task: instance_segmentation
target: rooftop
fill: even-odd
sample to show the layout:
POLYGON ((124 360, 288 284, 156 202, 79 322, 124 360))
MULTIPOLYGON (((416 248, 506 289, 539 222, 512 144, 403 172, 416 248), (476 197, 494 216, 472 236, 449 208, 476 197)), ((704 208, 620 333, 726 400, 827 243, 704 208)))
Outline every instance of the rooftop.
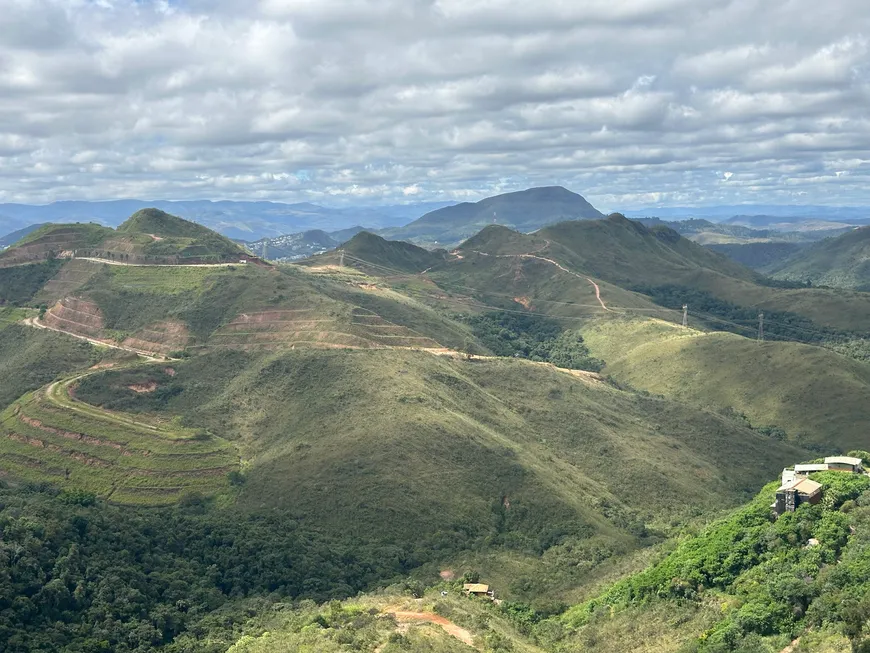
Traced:
POLYGON ((802 494, 812 496, 821 490, 822 485, 809 479, 803 479, 790 487, 802 494))
POLYGON ((835 456, 833 457, 826 457, 824 460, 826 464, 838 464, 849 465, 857 467, 862 466, 863 462, 861 458, 845 456, 835 456))
POLYGON ((825 463, 803 464, 799 464, 795 465, 795 472, 798 473, 806 472, 823 471, 828 471, 828 466, 827 462, 825 463))
POLYGON ((467 583, 462 586, 467 592, 472 593, 489 593, 489 586, 485 584, 475 583, 467 583))

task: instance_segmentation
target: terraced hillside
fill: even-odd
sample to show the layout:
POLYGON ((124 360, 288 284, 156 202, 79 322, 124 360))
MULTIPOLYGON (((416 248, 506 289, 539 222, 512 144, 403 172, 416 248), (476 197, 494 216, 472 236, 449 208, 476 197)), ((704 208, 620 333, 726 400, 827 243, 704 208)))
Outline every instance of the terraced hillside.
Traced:
POLYGON ((8 267, 36 261, 41 261, 51 257, 59 256, 78 250, 89 251, 97 247, 115 232, 111 229, 95 224, 79 224, 69 225, 47 224, 32 232, 0 254, 0 267, 8 267))
POLYGON ((414 299, 378 286, 370 277, 349 270, 340 274, 322 274, 310 268, 273 270, 251 266, 223 267, 141 267, 113 266, 79 260, 67 262, 58 274, 39 293, 42 298, 56 297, 67 282, 77 286, 75 292, 51 304, 39 323, 49 328, 146 353, 168 355, 192 347, 199 351, 206 349, 245 349, 268 350, 311 346, 323 348, 344 347, 408 347, 419 348, 458 347, 470 336, 468 329, 414 299))
MULTIPOLYGON (((229 443, 200 429, 185 428, 164 419, 105 410, 78 400, 75 392, 77 385, 90 374, 99 373, 94 371, 50 384, 19 399, 0 414, 0 463, 8 475, 29 480, 49 482, 59 486, 89 492, 117 503, 144 505, 157 505, 174 502, 189 493, 213 494, 226 491, 229 486, 227 474, 238 469, 238 457, 229 443)), ((145 393, 154 392, 156 388, 144 383, 130 391, 145 393)))

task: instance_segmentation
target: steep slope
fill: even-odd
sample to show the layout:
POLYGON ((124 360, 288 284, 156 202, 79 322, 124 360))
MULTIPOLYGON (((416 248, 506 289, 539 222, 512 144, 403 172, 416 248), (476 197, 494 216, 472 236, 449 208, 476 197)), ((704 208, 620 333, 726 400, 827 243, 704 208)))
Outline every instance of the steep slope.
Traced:
POLYGON ((300 347, 341 348, 412 347, 424 348, 459 347, 469 334, 468 330, 410 298, 363 288, 367 278, 331 280, 294 268, 276 270, 254 266, 202 267, 169 266, 153 267, 106 266, 91 262, 97 269, 74 293, 61 297, 46 313, 41 322, 56 329, 113 343, 122 342, 142 351, 166 354, 189 347, 192 351, 246 349, 266 351, 300 347))
POLYGON ((47 224, 33 231, 0 254, 0 267, 8 267, 33 262, 41 261, 80 249, 88 251, 99 246, 114 233, 111 229, 95 224, 77 224, 66 225, 47 224))
POLYGON ((801 250, 790 257, 769 267, 769 271, 775 278, 800 281, 809 281, 816 285, 826 285, 861 290, 870 290, 870 227, 857 228, 837 237, 828 239, 801 250))
POLYGON ((487 224, 497 223, 524 232, 533 231, 546 225, 565 220, 592 219, 604 217, 581 196, 561 187, 542 187, 490 197, 475 203, 463 203, 433 211, 403 227, 386 231, 385 236, 396 239, 406 239, 426 243, 456 243, 472 235, 487 224))
POLYGON ((670 228, 659 226, 647 228, 618 214, 614 214, 605 220, 565 222, 542 229, 537 236, 553 241, 576 255, 576 262, 585 266, 587 271, 597 277, 623 285, 637 284, 643 278, 650 284, 671 283, 700 274, 717 274, 747 281, 756 281, 759 277, 748 269, 681 236, 670 228))
POLYGON ((100 354, 88 344, 73 338, 31 328, 21 323, 27 314, 19 309, 0 309, 0 410, 25 393, 48 383, 61 374, 90 367, 100 359, 100 354))
POLYGON ((582 332, 592 354, 608 362, 604 372, 631 386, 699 406, 722 410, 733 409, 746 415, 755 427, 780 427, 792 441, 816 446, 825 451, 865 448, 868 444, 864 423, 870 419, 870 407, 864 399, 870 391, 870 364, 855 361, 822 348, 787 342, 759 342, 729 333, 696 331, 658 320, 632 319, 601 322, 584 325, 582 332))
POLYGON ((870 611, 868 563, 870 551, 870 479, 865 475, 830 472, 811 475, 821 485, 822 497, 818 505, 805 504, 775 519, 769 509, 779 482, 770 483, 751 503, 682 541, 665 558, 614 584, 599 596, 538 627, 544 647, 562 651, 695 651, 702 653, 805 651, 864 651, 870 640, 866 625, 870 611), (801 634, 807 634, 806 642, 789 644, 801 634))

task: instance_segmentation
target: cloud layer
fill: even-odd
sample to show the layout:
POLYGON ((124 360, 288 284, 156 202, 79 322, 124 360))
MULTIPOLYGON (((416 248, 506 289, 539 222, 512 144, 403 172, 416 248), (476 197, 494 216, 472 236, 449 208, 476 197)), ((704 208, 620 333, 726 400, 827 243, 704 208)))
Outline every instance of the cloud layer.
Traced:
POLYGON ((59 199, 134 197, 311 200, 327 203, 472 198, 533 185, 563 184, 607 209, 663 204, 697 205, 740 202, 870 204, 870 15, 863 0, 640 0, 238 0, 7 0, 0 16, 0 201, 44 202, 59 199))

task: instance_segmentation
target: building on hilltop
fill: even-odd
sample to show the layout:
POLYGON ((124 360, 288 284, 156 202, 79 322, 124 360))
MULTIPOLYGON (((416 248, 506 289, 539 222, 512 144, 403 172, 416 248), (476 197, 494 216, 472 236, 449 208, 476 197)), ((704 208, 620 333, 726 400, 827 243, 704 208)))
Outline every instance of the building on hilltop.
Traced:
POLYGON ((794 512, 798 506, 805 503, 813 504, 818 504, 821 499, 822 489, 822 485, 807 478, 798 477, 789 484, 781 486, 776 492, 776 498, 774 504, 771 506, 776 514, 780 515, 786 512, 794 512))
POLYGON ((829 471, 844 471, 854 473, 864 473, 863 462, 861 458, 846 456, 833 456, 824 458, 824 463, 829 471))

